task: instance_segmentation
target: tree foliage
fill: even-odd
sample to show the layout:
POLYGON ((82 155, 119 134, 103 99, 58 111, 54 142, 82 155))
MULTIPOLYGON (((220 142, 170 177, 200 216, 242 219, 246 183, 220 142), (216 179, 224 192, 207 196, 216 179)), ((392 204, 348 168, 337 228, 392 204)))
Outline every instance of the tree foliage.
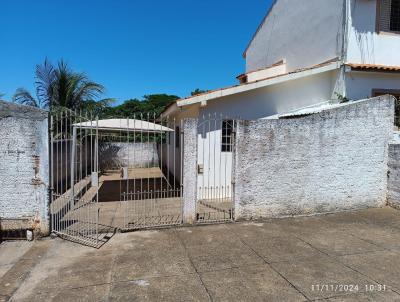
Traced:
POLYGON ((145 115, 149 114, 157 116, 162 113, 165 108, 172 103, 179 99, 179 97, 174 95, 162 94, 153 94, 149 95, 144 95, 143 100, 135 99, 131 99, 126 101, 120 105, 113 107, 107 107, 98 115, 102 118, 109 118, 113 117, 118 118, 133 118, 134 116, 138 117, 141 115, 145 115))
MULTIPOLYGON (((124 118, 143 115, 147 116, 148 114, 157 116, 162 113, 167 106, 179 99, 177 95, 159 94, 152 94, 146 95, 141 99, 130 99, 119 105, 113 106, 115 99, 99 99, 105 90, 103 86, 90 80, 86 74, 75 72, 61 59, 55 67, 46 58, 44 63, 36 66, 35 75, 35 84, 36 92, 34 97, 28 90, 19 87, 13 97, 14 102, 26 105, 57 111, 66 109, 78 110, 89 116, 103 118, 124 118)), ((195 92, 202 93, 198 88, 195 92)))
MULTIPOLYGON (((74 110, 80 110, 88 103, 96 102, 105 91, 103 86, 90 80, 85 73, 77 73, 70 69, 66 63, 62 60, 58 62, 57 66, 53 66, 46 58, 44 63, 36 66, 35 79, 36 97, 32 96, 28 90, 19 87, 13 97, 13 102, 45 109, 58 106, 74 110)), ((112 99, 101 100, 102 104, 112 102, 112 99)))
POLYGON ((196 89, 195 90, 191 92, 191 96, 194 96, 202 94, 208 92, 208 90, 202 90, 198 88, 196 89))

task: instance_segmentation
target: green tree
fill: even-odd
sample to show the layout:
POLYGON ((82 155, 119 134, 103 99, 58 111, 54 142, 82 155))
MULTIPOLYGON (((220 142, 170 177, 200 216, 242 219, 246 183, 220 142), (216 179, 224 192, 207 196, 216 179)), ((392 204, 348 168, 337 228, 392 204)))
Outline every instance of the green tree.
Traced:
POLYGON ((136 115, 138 118, 140 115, 145 116, 150 115, 150 117, 160 115, 167 106, 179 99, 179 97, 174 95, 162 94, 152 94, 150 95, 144 95, 143 100, 135 99, 130 99, 119 105, 114 107, 109 107, 104 110, 101 115, 103 117, 108 117, 125 118, 129 117, 131 118, 136 115))
MULTIPOLYGON (((103 86, 90 80, 86 74, 72 71, 64 61, 60 60, 56 66, 53 66, 46 58, 44 63, 36 66, 35 77, 36 98, 30 94, 30 92, 23 88, 18 88, 13 97, 13 101, 17 103, 42 108, 48 108, 60 106, 74 110, 84 108, 86 102, 94 102, 103 94, 105 90, 103 86)), ((111 102, 113 99, 106 99, 101 102, 111 102)))
POLYGON ((82 105, 82 111, 90 116, 95 117, 100 117, 104 116, 104 113, 107 112, 112 105, 115 101, 114 99, 104 99, 99 101, 89 100, 85 101, 82 105))

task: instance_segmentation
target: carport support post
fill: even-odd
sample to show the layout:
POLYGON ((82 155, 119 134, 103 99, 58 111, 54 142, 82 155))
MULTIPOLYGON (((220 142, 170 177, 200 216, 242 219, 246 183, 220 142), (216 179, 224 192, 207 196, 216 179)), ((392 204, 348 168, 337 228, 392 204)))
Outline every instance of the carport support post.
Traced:
POLYGON ((183 120, 183 143, 181 147, 183 148, 183 220, 184 224, 194 224, 196 220, 196 213, 197 191, 197 133, 198 119, 191 118, 183 120))

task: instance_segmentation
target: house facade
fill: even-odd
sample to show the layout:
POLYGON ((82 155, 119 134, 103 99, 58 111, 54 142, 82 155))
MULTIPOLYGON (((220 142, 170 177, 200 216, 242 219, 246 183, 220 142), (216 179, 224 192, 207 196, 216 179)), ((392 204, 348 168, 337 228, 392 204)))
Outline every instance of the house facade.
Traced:
POLYGON ((326 101, 344 98, 355 100, 374 96, 388 92, 396 96, 400 94, 400 17, 400 0, 310 0, 304 3, 294 0, 276 0, 253 36, 243 55, 246 61, 246 72, 239 76, 240 85, 214 90, 201 95, 179 100, 167 110, 169 114, 187 115, 200 116, 214 113, 249 119, 261 118, 326 101))
POLYGON ((243 54, 246 61, 246 71, 237 77, 239 84, 234 86, 210 91, 206 93, 179 100, 167 108, 164 114, 174 117, 178 122, 188 117, 199 118, 199 125, 206 125, 204 129, 199 126, 198 144, 199 184, 205 184, 214 191, 223 184, 231 183, 230 172, 223 174, 222 180, 214 181, 215 175, 221 176, 221 170, 213 163, 229 160, 231 152, 223 146, 228 139, 225 135, 232 129, 224 129, 224 125, 235 119, 251 120, 277 117, 282 114, 323 103, 336 103, 346 100, 357 100, 387 94, 400 97, 400 0, 310 0, 306 1, 290 0, 276 0, 273 4, 253 36, 243 54))

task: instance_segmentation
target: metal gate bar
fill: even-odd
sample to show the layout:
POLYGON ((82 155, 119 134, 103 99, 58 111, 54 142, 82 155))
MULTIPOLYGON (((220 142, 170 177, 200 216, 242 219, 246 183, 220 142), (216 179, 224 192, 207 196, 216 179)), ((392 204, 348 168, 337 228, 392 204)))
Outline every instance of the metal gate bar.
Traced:
POLYGON ((98 224, 99 209, 98 204, 98 186, 93 180, 93 176, 98 173, 97 141, 98 131, 95 122, 83 115, 64 108, 58 108, 51 112, 51 140, 50 144, 51 162, 50 172, 51 176, 51 202, 50 207, 52 232, 64 238, 87 245, 97 247, 102 243, 99 237, 98 224), (91 127, 82 127, 82 122, 90 122, 91 127))
POLYGON ((234 206, 233 202, 234 192, 233 164, 234 160, 235 136, 235 120, 227 118, 223 118, 222 115, 212 114, 207 115, 203 115, 199 122, 198 127, 198 190, 196 207, 197 217, 197 223, 213 223, 231 221, 234 219, 234 206))
POLYGON ((182 224, 182 186, 181 179, 182 171, 180 138, 181 134, 179 122, 168 117, 158 117, 154 114, 134 115, 133 118, 120 119, 118 131, 101 131, 99 138, 100 149, 99 153, 101 174, 100 178, 101 188, 99 192, 99 208, 107 208, 111 217, 105 217, 100 210, 100 225, 104 220, 123 231, 170 226, 182 224), (109 150, 113 150, 116 160, 110 160, 107 156, 109 150), (118 195, 114 194, 118 190, 118 195))

